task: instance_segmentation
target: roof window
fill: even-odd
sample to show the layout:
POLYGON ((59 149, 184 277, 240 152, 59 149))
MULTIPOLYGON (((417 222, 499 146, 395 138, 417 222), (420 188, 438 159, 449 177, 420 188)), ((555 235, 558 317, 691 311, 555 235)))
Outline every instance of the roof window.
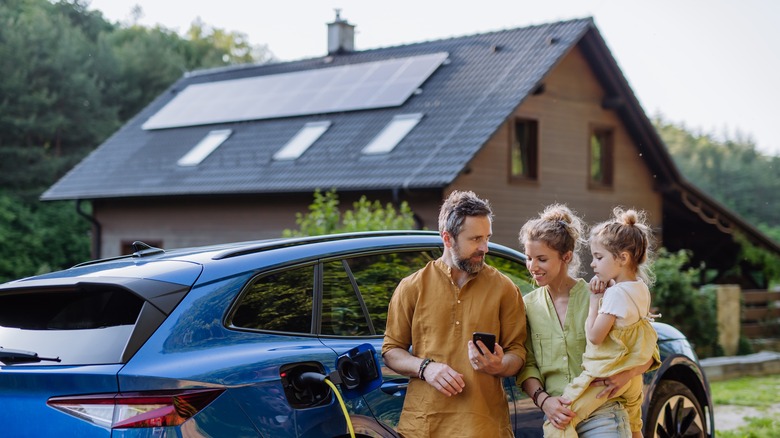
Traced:
POLYGON ((362 150, 362 154, 373 155, 390 153, 420 121, 423 115, 422 113, 416 113, 412 114, 404 114, 394 116, 390 123, 362 150))
POLYGON ((212 130, 194 147, 176 163, 180 166, 185 167, 197 166, 224 142, 231 134, 233 130, 227 129, 222 130, 212 130))
POLYGON ((294 160, 300 157, 331 125, 331 121, 322 121, 320 122, 314 122, 306 123, 302 129, 281 149, 273 156, 273 160, 294 160))

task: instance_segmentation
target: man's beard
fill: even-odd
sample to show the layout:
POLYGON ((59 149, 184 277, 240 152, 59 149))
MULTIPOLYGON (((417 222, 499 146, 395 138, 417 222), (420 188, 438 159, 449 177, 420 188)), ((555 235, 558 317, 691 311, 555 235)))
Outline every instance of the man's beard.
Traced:
POLYGON ((459 252, 459 248, 457 245, 453 245, 452 250, 452 260, 459 269, 470 274, 476 274, 483 268, 484 264, 484 253, 481 251, 477 251, 473 253, 468 257, 464 258, 461 258, 459 252), (478 262, 472 262, 470 259, 477 256, 482 256, 483 258, 478 262))

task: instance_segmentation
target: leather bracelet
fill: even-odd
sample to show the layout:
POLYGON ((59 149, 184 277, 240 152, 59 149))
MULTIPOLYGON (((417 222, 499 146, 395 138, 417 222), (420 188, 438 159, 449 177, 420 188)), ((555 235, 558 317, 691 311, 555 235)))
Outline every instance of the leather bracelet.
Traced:
POLYGON ((537 400, 540 394, 540 393, 545 392, 544 387, 542 387, 540 386, 533 394, 531 397, 534 404, 535 405, 538 407, 537 400))
POLYGON ((431 362, 435 362, 433 359, 427 358, 421 362, 418 372, 418 377, 420 380, 425 381, 424 372, 425 370, 431 362))
POLYGON ((548 394, 548 397, 547 397, 543 400, 539 406, 541 410, 542 409, 543 411, 543 406, 546 401, 550 398, 552 397, 548 394))

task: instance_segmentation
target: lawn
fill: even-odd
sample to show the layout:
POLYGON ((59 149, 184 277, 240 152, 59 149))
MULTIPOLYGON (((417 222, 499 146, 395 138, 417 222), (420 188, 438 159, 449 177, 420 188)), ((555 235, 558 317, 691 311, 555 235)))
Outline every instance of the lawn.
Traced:
POLYGON ((714 382, 710 384, 713 402, 714 405, 744 406, 758 409, 759 415, 752 417, 747 417, 747 424, 737 429, 716 432, 719 438, 772 438, 780 436, 780 375, 772 375, 770 376, 746 377, 731 380, 714 382))

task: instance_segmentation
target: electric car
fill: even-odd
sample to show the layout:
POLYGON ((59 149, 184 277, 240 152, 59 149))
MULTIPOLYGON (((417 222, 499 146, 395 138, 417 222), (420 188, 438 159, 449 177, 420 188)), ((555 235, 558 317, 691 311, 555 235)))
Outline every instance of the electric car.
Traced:
MULTIPOLYGON (((60 436, 89 437, 348 437, 350 424, 356 436, 394 437, 408 380, 384 366, 380 354, 389 298, 400 280, 441 255, 442 243, 438 233, 419 231, 385 231, 249 242, 168 251, 136 242, 132 255, 83 263, 70 269, 0 284, 0 422, 4 436, 23 437, 60 436)), ((656 372, 645 374, 645 436, 713 436, 714 422, 708 383, 686 338, 671 326, 656 323, 663 364, 656 372)), ((541 437, 542 413, 509 377, 504 385, 516 437, 541 437)), ((532 289, 522 253, 491 242, 486 262, 505 272, 525 293, 532 289)))

